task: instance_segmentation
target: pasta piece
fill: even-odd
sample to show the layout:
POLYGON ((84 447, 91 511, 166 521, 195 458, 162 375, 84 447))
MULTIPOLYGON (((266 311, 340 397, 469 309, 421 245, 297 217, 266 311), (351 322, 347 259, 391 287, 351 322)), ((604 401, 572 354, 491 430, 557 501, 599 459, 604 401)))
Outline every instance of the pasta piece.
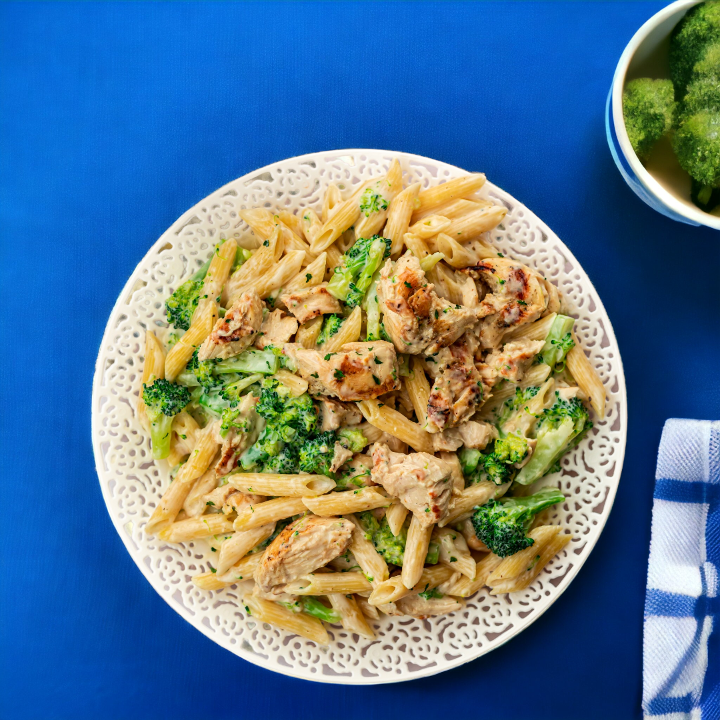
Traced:
POLYGON ((432 525, 426 526, 420 523, 415 514, 413 514, 410 521, 404 553, 401 577, 403 585, 409 589, 414 587, 419 581, 422 574, 425 560, 428 551, 430 539, 433 529, 432 525))
POLYGON ((236 298, 246 291, 250 284, 266 274, 279 261, 284 249, 284 240, 281 236, 279 226, 277 226, 271 235, 266 239, 267 245, 263 243, 244 264, 233 273, 228 281, 224 295, 226 299, 225 306, 230 307, 236 298))
POLYGON ((421 261, 428 256, 430 252, 424 240, 418 236, 412 233, 406 233, 404 237, 404 245, 421 261))
POLYGON ((254 580, 254 573, 257 567, 261 564, 264 554, 263 552, 255 552, 245 556, 223 574, 216 574, 217 579, 227 585, 232 585, 242 581, 254 580))
POLYGON ((335 482, 329 478, 322 475, 307 474, 303 475, 260 473, 233 473, 226 476, 229 483, 242 492, 277 497, 312 497, 329 492, 335 487, 335 482))
POLYGON ((463 519, 471 514, 473 509, 477 506, 486 504, 490 499, 495 499, 500 497, 506 493, 509 488, 511 483, 506 483, 501 485, 497 485, 490 481, 482 481, 469 486, 464 489, 460 495, 455 497, 455 503, 453 507, 445 518, 439 522, 439 526, 442 527, 463 519))
POLYGON ((183 410, 174 416, 172 426, 171 451, 167 458, 168 464, 172 467, 180 463, 180 461, 190 453, 196 444, 196 435, 199 429, 199 425, 195 420, 186 410, 183 410))
POLYGON ((425 428, 427 424, 427 407, 431 389, 421 361, 418 357, 413 357, 411 361, 411 372, 410 376, 404 379, 404 384, 416 415, 417 421, 421 428, 425 428))
POLYGON ((465 268, 477 264, 479 259, 476 254, 470 248, 468 244, 462 245, 449 235, 443 232, 439 233, 436 241, 439 250, 444 256, 447 263, 455 268, 465 268))
POLYGON ((193 318, 192 324, 171 349, 165 359, 165 378, 173 382, 184 369, 194 352, 210 334, 217 318, 217 305, 214 301, 204 305, 202 312, 193 318))
POLYGON ((143 385, 150 383, 151 378, 162 379, 165 377, 165 354, 162 345, 155 335, 150 331, 146 331, 145 346, 145 355, 137 406, 137 412, 138 418, 148 434, 150 430, 150 425, 147 419, 145 403, 143 399, 143 385))
POLYGON ((357 518, 353 514, 344 516, 354 524, 355 528, 353 532, 349 548, 353 556, 368 580, 374 586, 390 577, 386 561, 377 551, 374 545, 366 536, 357 518))
POLYGON ((398 160, 394 159, 391 164, 386 177, 371 186, 367 195, 361 196, 361 218, 355 225, 355 237, 371 237, 379 232, 385 223, 388 215, 389 207, 392 201, 402 190, 402 171, 398 160), (367 202, 373 196, 373 202, 367 202))
MULTIPOLYGON (((287 211, 280 211, 278 214, 278 219, 294 233, 298 237, 302 239, 304 237, 303 224, 300 218, 296 215, 287 211)), ((304 250, 309 251, 309 244, 307 247, 303 247, 304 250)))
POLYGON ((404 585, 401 574, 393 576, 375 588, 368 599, 368 603, 373 606, 378 607, 398 600, 412 592, 422 592, 437 587, 448 580, 454 574, 451 569, 443 565, 437 565, 423 568, 419 581, 413 588, 409 589, 404 585))
POLYGON ((366 598, 360 595, 354 595, 355 599, 359 608, 367 619, 374 620, 379 620, 380 617, 378 609, 374 606, 370 604, 366 598))
POLYGON ((451 219, 468 213, 474 210, 493 205, 492 201, 484 198, 477 198, 473 199, 462 199, 452 200, 429 210, 414 214, 412 222, 416 223, 431 215, 439 215, 451 219))
POLYGON ((296 515, 307 511, 301 497, 280 497, 253 505, 238 512, 234 524, 234 529, 238 531, 247 530, 296 515))
POLYGON ((397 411, 392 409, 376 400, 364 400, 357 403, 358 407, 367 421, 372 425, 410 445, 415 451, 433 453, 434 447, 432 440, 432 436, 419 425, 411 421, 397 411))
POLYGON ((561 534, 562 527, 558 526, 542 526, 532 529, 529 533, 529 537, 536 541, 533 545, 503 560, 490 575, 487 580, 487 584, 491 589, 491 595, 520 591, 529 586, 549 561, 553 557, 573 538, 570 534, 561 534))
POLYGON ((402 250, 404 236, 408 229, 414 206, 421 184, 416 183, 404 189, 391 202, 388 210, 387 221, 383 233, 384 238, 391 238, 391 256, 396 257, 402 250))
POLYGON ((189 483, 204 474, 210 465, 219 447, 215 437, 213 425, 210 424, 196 434, 197 443, 187 462, 183 465, 177 474, 174 482, 182 484, 189 483))
POLYGON ((545 340, 558 313, 551 313, 531 323, 524 324, 503 336, 503 341, 508 342, 521 339, 536 340, 545 340))
MULTIPOLYGON (((343 252, 336 246, 331 246, 326 249, 327 255, 327 270, 329 271, 337 267, 341 264, 343 252)), ((329 281, 330 276, 329 274, 328 279, 329 281)))
POLYGON ((385 178, 380 177, 372 179, 362 184, 348 200, 344 201, 324 224, 320 232, 311 245, 312 252, 319 253, 333 245, 344 232, 354 225, 360 216, 360 198, 366 190, 385 178))
POLYGON ((296 613, 274 602, 263 599, 254 595, 244 595, 243 601, 248 614, 257 621, 269 623, 289 632, 302 636, 321 645, 327 645, 329 641, 329 636, 322 622, 316 618, 303 613, 296 613))
POLYGON ((297 397, 307 392, 308 388, 308 382, 302 378, 286 370, 282 369, 277 371, 273 377, 279 381, 289 389, 292 396, 297 397))
POLYGON ((253 230, 261 239, 265 240, 271 237, 277 229, 282 239, 282 246, 286 252, 291 251, 304 251, 309 262, 315 260, 316 256, 305 241, 285 224, 277 214, 273 214, 270 210, 262 208, 256 208, 248 210, 242 210, 238 214, 253 230))
POLYGON ((193 320, 201 314, 205 305, 209 303, 214 305, 218 300, 228 279, 236 257, 237 241, 232 237, 216 247, 209 267, 203 283, 203 287, 198 305, 193 314, 193 320))
POLYGON ((449 528, 443 528, 441 529, 436 529, 433 536, 438 541, 440 548, 440 563, 447 566, 454 572, 459 572, 473 581, 476 570, 476 564, 471 555, 465 539, 460 532, 449 528))
POLYGON ((480 208, 471 212, 466 215, 453 219, 446 232, 450 236, 460 241, 465 241, 475 238, 485 232, 491 230, 501 223, 507 213, 507 209, 503 206, 497 205, 480 208))
POLYGON ((431 238, 443 232, 449 228, 452 222, 449 218, 438 215, 431 215, 415 223, 409 228, 409 232, 424 240, 431 238))
POLYGON ((362 572, 350 571, 334 573, 314 573, 299 578, 285 585, 284 589, 286 593, 297 595, 327 595, 333 593, 351 594, 361 592, 371 592, 373 588, 362 572))
POLYGON ((465 198, 480 189, 484 184, 486 179, 484 174, 470 174, 429 188, 419 193, 413 219, 425 212, 457 198, 465 198))
POLYGON ((368 624, 363 613, 359 607, 354 595, 349 595, 337 593, 331 593, 327 596, 333 608, 341 617, 341 621, 343 628, 349 632, 353 632, 365 637, 374 638, 375 634, 368 624))
POLYGON ((163 540, 170 543, 179 543, 200 538, 232 532, 233 528, 232 522, 222 513, 206 515, 198 518, 190 518, 173 523, 156 534, 163 540))
POLYGON ((180 483, 173 481, 169 485, 146 524, 144 530, 146 534, 153 535, 158 534, 166 528, 170 526, 177 516, 181 509, 192 487, 190 483, 180 483))
POLYGON ((316 347, 318 337, 321 331, 323 322, 323 316, 319 316, 307 322, 300 326, 296 335, 296 342, 300 344, 307 349, 312 349, 316 347))
POLYGON ((313 210, 309 208, 301 211, 301 222, 303 234, 308 243, 312 244, 317 236, 320 232, 323 224, 321 220, 313 210))
POLYGON ((395 501, 386 509, 386 518, 389 527, 393 535, 397 536, 401 531, 409 510, 399 501, 395 501))
POLYGON ((327 340, 321 347, 322 352, 337 352, 341 350, 342 346, 348 343, 359 341, 362 327, 362 311, 358 305, 352 312, 343 322, 338 331, 327 340))
POLYGON ((504 560, 493 553, 488 553, 480 560, 476 562, 475 569, 475 574, 472 580, 465 576, 458 573, 446 583, 441 584, 438 588, 443 593, 466 598, 471 596, 486 585, 487 580, 489 576, 504 560))
POLYGON ((465 279, 463 276, 463 284, 460 283, 453 270, 443 263, 438 263, 431 271, 427 273, 428 279, 435 284, 438 295, 447 299, 454 304, 462 304, 465 298, 464 287, 465 279))
POLYGON ((194 483, 183 504, 183 507, 188 517, 198 517, 202 515, 207 508, 205 496, 217 486, 217 476, 214 468, 211 467, 194 483))
POLYGON ((227 584, 218 579, 215 573, 211 572, 205 572, 192 577, 192 582, 198 587, 203 590, 210 591, 217 591, 227 586, 227 584))
POLYGON ((343 492, 335 492, 319 497, 304 497, 303 501, 306 507, 315 514, 326 517, 337 515, 342 515, 369 510, 390 505, 391 500, 382 494, 374 487, 367 487, 343 492))
POLYGON ((327 252, 323 252, 315 260, 302 270, 283 288, 285 292, 289 292, 303 289, 321 284, 325 275, 327 256, 327 252))
POLYGON ((582 349, 574 332, 572 336, 575 345, 568 353, 566 359, 566 367, 580 388, 587 397, 593 408, 600 418, 604 420, 605 414, 606 395, 604 386, 599 376, 582 349))
POLYGON ((342 202, 342 197, 339 189, 336 185, 331 183, 328 186, 325 193, 321 214, 322 222, 327 222, 337 210, 342 202))
POLYGON ((265 298, 274 291, 281 288, 295 276, 300 271, 305 255, 303 251, 289 251, 280 261, 278 264, 272 267, 262 276, 254 280, 247 283, 243 289, 243 293, 254 289, 261 298, 265 298))
POLYGON ((218 556, 217 573, 223 574, 245 556, 254 548, 272 535, 275 529, 275 522, 271 522, 262 526, 237 532, 222 542, 218 556))

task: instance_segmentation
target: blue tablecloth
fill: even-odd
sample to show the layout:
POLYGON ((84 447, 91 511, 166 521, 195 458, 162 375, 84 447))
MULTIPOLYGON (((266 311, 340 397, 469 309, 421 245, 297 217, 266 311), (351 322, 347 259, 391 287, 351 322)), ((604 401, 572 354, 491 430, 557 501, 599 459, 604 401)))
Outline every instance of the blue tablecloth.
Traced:
POLYGON ((641 204, 620 178, 605 143, 603 111, 615 64, 634 31, 663 5, 659 3, 330 3, 256 3, 7 3, 0 5, 0 335, 3 348, 0 441, 4 510, 0 524, 0 716, 4 719, 270 718, 371 720, 417 713, 422 717, 621 719, 640 715, 642 624, 655 454, 666 417, 720 417, 718 310, 720 233, 673 223, 641 204), (363 688, 319 685, 275 675, 230 655, 188 625, 154 593, 128 556, 105 511, 94 468, 90 437, 90 393, 94 361, 108 313, 128 276, 153 241, 186 209, 223 183, 269 162, 312 151, 346 147, 388 148, 423 154, 481 172, 528 205, 558 233, 586 268, 606 305, 623 353, 629 396, 628 451, 615 507, 593 555, 566 593, 526 632, 490 655, 441 676, 400 685, 363 688))

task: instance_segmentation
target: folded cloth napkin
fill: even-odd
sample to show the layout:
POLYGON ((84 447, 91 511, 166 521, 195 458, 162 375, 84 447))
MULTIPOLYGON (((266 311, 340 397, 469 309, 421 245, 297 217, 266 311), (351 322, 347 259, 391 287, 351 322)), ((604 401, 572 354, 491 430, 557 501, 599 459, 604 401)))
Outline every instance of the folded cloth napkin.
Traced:
POLYGON ((718 574, 720 567, 720 422, 670 419, 665 424, 658 454, 644 620, 643 683, 643 708, 646 718, 669 720, 705 720, 720 718, 720 606, 718 574))

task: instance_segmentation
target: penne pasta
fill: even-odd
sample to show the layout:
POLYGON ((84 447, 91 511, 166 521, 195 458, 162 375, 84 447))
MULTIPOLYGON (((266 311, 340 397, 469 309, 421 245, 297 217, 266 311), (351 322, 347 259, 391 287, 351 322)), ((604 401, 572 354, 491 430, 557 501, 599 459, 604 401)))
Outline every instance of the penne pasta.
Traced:
POLYGON ((336 492, 317 497, 303 497, 303 501, 306 507, 316 515, 325 516, 343 515, 357 512, 361 512, 381 507, 388 507, 392 501, 382 494, 374 487, 366 487, 360 489, 343 492, 336 492))
POLYGON ((439 562, 448 567, 455 573, 459 572, 470 580, 473 580, 476 572, 476 564, 471 555, 465 539, 460 532, 449 528, 439 528, 434 531, 433 538, 438 542, 440 549, 440 556, 439 562))
POLYGON ((402 250, 404 236, 408 229, 414 206, 421 184, 417 182, 398 193, 392 200, 388 209, 387 221, 383 232, 383 236, 391 239, 391 256, 396 257, 402 250))
POLYGON ((209 303, 214 305, 219 301, 224 287, 228 279, 236 257, 237 241, 232 237, 216 247, 209 267, 203 282, 203 287, 198 305, 193 315, 193 320, 202 314, 204 306, 209 303))
POLYGON ((182 484, 189 483, 202 475, 206 472, 212 461, 218 448, 218 444, 215 437, 213 425, 211 423, 196 434, 197 443, 190 456, 177 474, 174 482, 182 484))
POLYGON ((323 222, 317 215, 314 210, 308 208, 300 212, 300 219, 303 234, 308 243, 312 244, 322 228, 323 222))
POLYGON ((404 243, 408 250, 409 250, 421 261, 430 255, 430 252, 424 240, 415 234, 407 232, 404 237, 404 243))
POLYGON ((334 593, 350 594, 362 592, 371 592, 373 588, 362 572, 349 571, 334 573, 314 573, 299 578, 285 585, 285 592, 294 595, 326 595, 334 593))
POLYGON ((434 453, 434 447, 431 435, 424 430, 420 425, 411 421, 397 411, 392 409, 376 400, 365 400, 357 403, 358 407, 367 421, 372 425, 410 445, 415 451, 434 453))
POLYGON ((377 551, 374 545, 366 536, 357 518, 354 515, 350 514, 345 517, 354 524, 355 528, 353 532, 349 549, 358 564, 368 580, 374 586, 388 578, 389 574, 387 564, 384 559, 377 551))
MULTIPOLYGON (((256 208, 249 210, 243 210, 238 213, 241 218, 247 222, 256 234, 263 240, 270 238, 277 229, 282 240, 282 246, 285 251, 304 251, 310 263, 317 257, 312 253, 308 244, 286 224, 278 214, 274 214, 269 210, 262 208, 256 208)), ((289 221, 294 225, 294 221, 289 221)))
POLYGON ((341 350, 342 346, 348 343, 359 341, 362 327, 362 311, 360 307, 356 307, 349 316, 343 322, 338 331, 327 340, 321 347, 322 352, 337 352, 341 350))
POLYGON ((257 494, 276 497, 314 497, 331 491, 335 486, 335 482, 327 476, 307 474, 303 475, 260 473, 233 473, 226 476, 229 484, 244 493, 257 494))
POLYGON ((575 345, 568 353, 566 357, 566 367, 580 388, 587 397, 593 408, 600 418, 604 420, 605 414, 606 395, 604 386, 598 374, 586 356, 574 332, 572 336, 575 345))
POLYGON ((187 517, 199 517, 205 512, 207 508, 205 496, 217 486, 217 476, 214 468, 210 468, 194 483, 185 499, 182 507, 185 511, 187 517))
POLYGON ((365 637, 374 638, 375 634, 368 624, 363 613, 359 607, 354 595, 349 595, 338 593, 330 593, 327 596, 333 608, 341 617, 341 621, 343 628, 350 632, 353 632, 365 637))
POLYGON ((427 407, 431 389, 421 361, 418 357, 413 357, 411 361, 411 374, 404 379, 404 386, 407 392, 413 407, 419 426, 424 429, 427 424, 427 407))
POLYGON ((243 292, 255 290, 261 298, 265 298, 273 292, 281 288, 295 276, 300 270, 305 256, 304 251, 289 251, 280 261, 278 264, 268 269, 264 275, 247 283, 243 288, 243 292))
POLYGON ((465 198, 474 193, 484 185, 486 180, 485 175, 477 173, 465 176, 431 187, 419 193, 413 219, 425 212, 456 199, 465 198))
MULTIPOLYGON (((278 213, 278 220, 287 227, 299 238, 303 239, 304 235, 302 220, 297 215, 287 211, 282 211, 278 213)), ((305 244, 302 248, 296 248, 305 250, 306 252, 309 251, 309 245, 305 244)))
POLYGON ((398 600, 413 592, 423 592, 437 587, 448 580, 454 574, 451 569, 443 565, 436 565, 423 569, 418 582, 413 588, 408 589, 403 582, 401 574, 395 575, 377 586, 373 591, 368 599, 370 606, 379 607, 398 600))
POLYGON ((247 612, 254 619, 260 622, 267 622, 294 634, 300 635, 321 645, 328 645, 329 637, 323 623, 319 620, 304 613, 296 613, 274 602, 262 599, 254 595, 245 595, 243 601, 247 612))
POLYGON ((162 345, 155 335, 150 331, 146 331, 145 346, 145 354, 140 388, 138 396, 137 411, 138 418, 144 428, 149 432, 150 426, 146 413, 145 403, 143 399, 143 385, 150 384, 152 379, 164 379, 165 375, 165 354, 162 345))
POLYGON ((371 185, 361 197, 360 208, 361 212, 360 219, 355 225, 355 237, 371 237, 379 233, 386 221, 391 202, 402 190, 402 171, 398 160, 394 159, 385 178, 371 185))
POLYGON ((317 339, 321 331, 323 322, 323 316, 319 316, 301 325, 298 330, 296 336, 296 342, 300 344, 305 348, 310 349, 315 348, 317 343, 317 339))
POLYGON ((452 223, 452 219, 439 215, 431 215, 413 224, 409 229, 410 233, 424 240, 434 237, 448 229, 452 223))
POLYGON ((366 598, 360 595, 355 595, 354 597, 359 608, 362 612, 366 619, 375 620, 379 620, 380 617, 378 609, 374 606, 370 604, 366 598))
POLYGON ((145 533, 152 535, 158 534, 166 528, 170 526, 175 519, 182 508, 185 501, 192 487, 190 483, 180 483, 172 481, 161 498, 157 506, 148 520, 144 529, 145 533))
POLYGON ((322 283, 326 270, 327 252, 323 252, 315 260, 300 271, 296 277, 289 281, 283 288, 285 292, 294 291, 316 286, 322 283))
POLYGON ((474 578, 471 580, 466 576, 456 573, 455 576, 446 582, 438 586, 439 590, 444 593, 465 598, 472 596, 485 585, 489 576, 504 560, 493 553, 487 553, 483 558, 476 562, 474 578))
POLYGON ((173 467, 181 462, 192 450, 196 443, 196 435, 199 430, 199 425, 195 420, 186 410, 182 410, 181 412, 174 416, 172 426, 171 450, 167 460, 169 465, 173 467))
POLYGON ((389 527, 393 535, 397 536, 401 531, 406 518, 409 511, 401 502, 396 500, 386 509, 386 518, 389 527))
POLYGON ((453 219, 449 227, 445 230, 446 234, 455 239, 462 242, 475 238, 485 232, 491 230, 501 223, 507 213, 507 208, 497 205, 493 205, 488 207, 482 207, 467 214, 453 219))
POLYGON ((503 341, 507 342, 521 339, 536 340, 544 340, 547 336, 558 313, 551 313, 531 323, 526 323, 513 331, 506 333, 503 337, 503 341))
POLYGON ((218 556, 217 573, 223 574, 245 556, 254 548, 272 535, 275 529, 275 522, 271 522, 265 525, 237 532, 222 542, 218 556))
POLYGON ((493 205, 492 201, 485 199, 476 198, 474 199, 461 199, 451 200, 438 206, 428 210, 422 211, 413 215, 413 222, 416 223, 431 215, 438 215, 450 219, 463 215, 475 210, 493 205))
POLYGON ((224 294, 226 301, 226 307, 230 307, 236 298, 246 291, 252 282, 265 275, 279 260, 284 250, 284 240, 281 236, 279 225, 245 263, 236 270, 228 280, 224 294))
POLYGON ((170 350, 165 359, 165 378, 173 382, 184 369, 194 352, 210 334, 217 318, 217 305, 214 301, 204 305, 201 313, 193 317, 193 322, 185 333, 170 350))
POLYGON ((321 214, 322 222, 327 222, 337 210, 342 202, 342 197, 339 189, 336 184, 329 184, 325 193, 321 214))
POLYGON ((233 528, 232 521, 220 513, 181 520, 173 523, 156 533, 164 542, 177 543, 232 532, 233 528))
POLYGON ((437 524, 442 527, 463 519, 470 514, 475 507, 486 504, 490 499, 496 499, 505 494, 512 483, 507 483, 500 485, 496 485, 490 481, 482 481, 469 486, 464 489, 460 495, 455 497, 455 504, 446 517, 437 524))
POLYGON ((234 530, 239 531, 247 530, 280 520, 288 518, 307 511, 302 498, 298 497, 281 497, 252 505, 238 512, 234 524, 234 530))
POLYGON ((419 581, 423 571, 424 562, 427 555, 430 539, 433 529, 433 525, 422 525, 413 513, 410 521, 404 553, 401 577, 403 585, 409 589, 414 587, 419 581))
POLYGON ((438 234, 436 241, 438 249, 444 256, 447 263, 455 268, 463 268, 476 265, 479 259, 472 250, 469 245, 462 245, 449 235, 443 232, 438 234))
POLYGON ((292 396, 297 397, 307 392, 308 388, 308 382, 302 378, 286 370, 282 369, 277 371, 273 377, 290 390, 292 396))

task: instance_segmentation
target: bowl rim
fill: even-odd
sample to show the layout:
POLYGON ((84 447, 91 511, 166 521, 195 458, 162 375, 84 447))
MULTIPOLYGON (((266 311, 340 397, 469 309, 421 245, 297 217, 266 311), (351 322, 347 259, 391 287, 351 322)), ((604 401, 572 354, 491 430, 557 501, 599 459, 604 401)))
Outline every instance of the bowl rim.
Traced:
POLYGON ((680 201, 660 184, 642 164, 631 146, 625 125, 622 108, 622 96, 628 67, 637 50, 651 32, 660 24, 674 15, 686 11, 704 0, 677 0, 651 17, 637 30, 623 52, 617 65, 613 79, 612 92, 612 115, 615 132, 622 153, 638 179, 647 191, 675 213, 697 224, 720 230, 720 218, 693 207, 689 207, 680 201))

